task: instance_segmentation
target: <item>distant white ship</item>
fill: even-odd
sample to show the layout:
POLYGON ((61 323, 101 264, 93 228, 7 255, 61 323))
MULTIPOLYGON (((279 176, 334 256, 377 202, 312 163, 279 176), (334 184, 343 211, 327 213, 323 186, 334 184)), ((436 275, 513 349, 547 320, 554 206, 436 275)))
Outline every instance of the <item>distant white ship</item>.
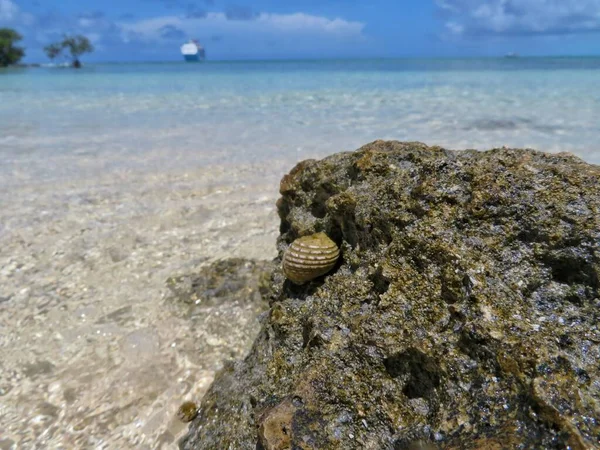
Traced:
POLYGON ((199 43, 197 40, 191 40, 181 46, 181 52, 184 57, 185 61, 190 62, 196 62, 205 59, 205 51, 203 47, 199 43))

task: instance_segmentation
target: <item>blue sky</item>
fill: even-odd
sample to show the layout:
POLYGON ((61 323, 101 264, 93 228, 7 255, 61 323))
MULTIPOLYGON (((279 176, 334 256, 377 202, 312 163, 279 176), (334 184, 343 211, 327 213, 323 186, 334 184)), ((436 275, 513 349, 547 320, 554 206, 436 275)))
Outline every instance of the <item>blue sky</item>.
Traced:
POLYGON ((189 38, 197 38, 205 45, 209 59, 238 59, 352 57, 447 57, 496 56, 513 51, 526 55, 600 55, 600 0, 106 0, 102 1, 60 0, 0 0, 0 25, 16 28, 26 37, 27 61, 45 61, 41 48, 66 33, 86 34, 96 46, 96 52, 85 59, 92 61, 150 61, 180 60, 179 46, 189 38))

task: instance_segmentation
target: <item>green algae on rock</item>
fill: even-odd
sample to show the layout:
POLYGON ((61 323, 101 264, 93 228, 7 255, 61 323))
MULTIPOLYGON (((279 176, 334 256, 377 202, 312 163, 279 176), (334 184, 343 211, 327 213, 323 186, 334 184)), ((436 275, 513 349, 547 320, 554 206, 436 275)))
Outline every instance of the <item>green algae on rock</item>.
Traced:
POLYGON ((225 365, 203 400, 201 411, 180 443, 181 449, 407 449, 418 448, 461 449, 502 448, 597 449, 600 438, 600 295, 600 169, 571 155, 502 148, 488 151, 451 151, 422 144, 377 141, 354 152, 336 154, 319 161, 302 161, 281 181, 279 256, 296 237, 325 231, 343 250, 341 266, 327 277, 299 286, 287 282, 279 266, 271 272, 270 289, 263 293, 272 307, 246 360, 225 365))

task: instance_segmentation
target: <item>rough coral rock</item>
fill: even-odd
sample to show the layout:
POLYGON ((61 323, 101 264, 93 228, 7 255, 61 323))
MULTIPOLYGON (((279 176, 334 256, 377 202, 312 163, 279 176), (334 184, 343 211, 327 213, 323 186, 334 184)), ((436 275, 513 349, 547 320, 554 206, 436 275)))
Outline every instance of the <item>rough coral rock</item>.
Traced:
POLYGON ((279 255, 297 237, 323 230, 342 248, 342 256, 334 271, 305 285, 295 286, 277 268, 271 273, 270 310, 246 360, 225 365, 202 402, 200 411, 180 445, 182 449, 497 449, 510 448, 587 449, 600 447, 600 296, 600 169, 568 154, 547 154, 530 150, 450 151, 417 143, 376 141, 354 152, 335 154, 320 161, 310 160, 298 164, 281 182, 279 255))

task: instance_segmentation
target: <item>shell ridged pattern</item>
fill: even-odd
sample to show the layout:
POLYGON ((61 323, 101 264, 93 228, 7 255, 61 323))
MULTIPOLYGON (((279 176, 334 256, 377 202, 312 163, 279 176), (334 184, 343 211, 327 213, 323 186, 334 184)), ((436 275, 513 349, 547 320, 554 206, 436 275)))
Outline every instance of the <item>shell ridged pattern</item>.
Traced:
POLYGON ((284 273, 288 279, 297 284, 302 284, 327 273, 334 267, 338 259, 340 252, 337 246, 326 234, 321 232, 308 236, 301 237, 295 240, 289 247, 284 254, 283 261, 283 269, 284 273))

